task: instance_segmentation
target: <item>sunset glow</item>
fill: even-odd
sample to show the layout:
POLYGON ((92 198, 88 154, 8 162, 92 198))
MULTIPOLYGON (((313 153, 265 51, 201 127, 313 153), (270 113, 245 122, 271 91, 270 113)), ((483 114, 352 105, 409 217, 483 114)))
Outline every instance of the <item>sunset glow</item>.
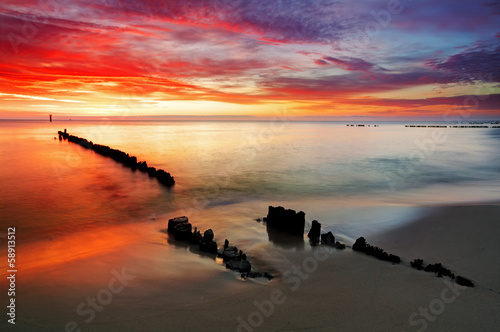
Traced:
POLYGON ((112 117, 127 118, 183 116, 260 118, 286 111, 289 116, 332 119, 428 119, 443 120, 459 113, 462 118, 497 119, 500 115, 500 4, 489 1, 365 1, 356 4, 346 1, 313 0, 301 1, 134 1, 130 0, 94 1, 23 1, 5 0, 1 6, 0 79, 0 118, 22 118, 47 119, 51 113, 56 119, 86 117, 112 117))

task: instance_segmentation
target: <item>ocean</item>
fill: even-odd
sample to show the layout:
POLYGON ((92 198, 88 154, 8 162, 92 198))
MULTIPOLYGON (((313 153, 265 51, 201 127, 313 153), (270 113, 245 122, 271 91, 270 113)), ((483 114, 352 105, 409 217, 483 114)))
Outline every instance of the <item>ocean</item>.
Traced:
MULTIPOLYGON (((317 219, 331 226, 354 222, 369 213, 363 210, 400 208, 404 209, 423 205, 491 200, 499 198, 500 164, 500 129, 405 128, 402 123, 382 123, 375 127, 350 127, 344 123, 292 122, 275 119, 268 122, 201 122, 69 121, 65 122, 11 121, 0 122, 2 227, 14 224, 27 233, 26 238, 39 238, 49 233, 53 235, 109 224, 134 222, 139 219, 166 214, 198 212, 212 209, 238 212, 239 207, 264 207, 253 212, 253 219, 265 216, 268 205, 284 204, 288 208, 305 211, 308 220, 317 219), (172 174, 177 183, 169 190, 144 174, 132 171, 109 159, 95 154, 71 143, 54 139, 63 128, 74 135, 124 151, 172 174)), ((368 227, 376 227, 377 220, 366 221, 368 227)))
MULTIPOLYGON (((499 200, 500 194, 500 128, 409 128, 398 122, 359 123, 341 122, 294 122, 278 117, 269 121, 244 122, 232 121, 75 121, 0 121, 0 195, 1 241, 5 244, 8 227, 15 227, 19 269, 25 281, 26 299, 44 293, 46 301, 62 303, 74 312, 80 298, 109 279, 109 271, 126 266, 144 279, 159 277, 170 280, 169 287, 185 287, 186 276, 201 275, 233 279, 238 277, 212 260, 193 255, 188 247, 180 246, 162 232, 169 218, 186 215, 199 230, 213 229, 219 245, 227 238, 246 252, 260 268, 280 274, 280 256, 273 256, 273 248, 288 250, 308 250, 309 243, 291 243, 270 237, 263 223, 255 220, 265 217, 269 204, 306 212, 306 233, 315 218, 321 223, 323 232, 332 231, 341 242, 352 244, 357 237, 380 233, 416 219, 433 206, 448 204, 499 200), (126 152, 172 174, 176 182, 172 188, 165 187, 143 173, 132 171, 108 158, 98 155, 75 144, 57 140, 57 131, 65 129, 71 134, 126 152), (54 294, 61 285, 74 289, 71 296, 54 294)), ((33 303, 22 308, 26 320, 49 314, 33 303)), ((7 270, 7 252, 4 247, 0 255, 0 269, 7 270)), ((55 320, 63 323, 72 315, 63 311, 55 320)))

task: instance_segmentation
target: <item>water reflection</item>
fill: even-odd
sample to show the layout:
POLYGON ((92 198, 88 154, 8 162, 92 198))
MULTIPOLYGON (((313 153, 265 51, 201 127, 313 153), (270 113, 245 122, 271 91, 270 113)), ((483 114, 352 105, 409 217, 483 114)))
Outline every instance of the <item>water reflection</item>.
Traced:
POLYGON ((270 242, 272 242, 275 246, 286 249, 290 249, 303 250, 305 246, 305 243, 303 238, 288 234, 288 233, 278 230, 269 226, 266 222, 266 230, 268 234, 268 238, 270 242))

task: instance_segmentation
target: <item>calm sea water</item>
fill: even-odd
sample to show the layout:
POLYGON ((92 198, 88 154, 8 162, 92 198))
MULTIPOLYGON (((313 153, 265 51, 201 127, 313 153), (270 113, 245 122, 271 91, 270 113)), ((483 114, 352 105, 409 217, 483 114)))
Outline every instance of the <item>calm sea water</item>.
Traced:
MULTIPOLYGON (((25 295, 21 314, 27 320, 49 322, 44 318, 56 316, 47 326, 63 327, 68 319, 82 320, 73 309, 85 298, 108 283, 111 270, 125 267, 140 277, 146 285, 137 288, 135 300, 131 302, 126 298, 119 304, 135 310, 145 289, 149 292, 158 281, 146 283, 149 278, 168 280, 168 287, 180 287, 189 275, 190 284, 184 289, 193 290, 193 283, 201 290, 207 275, 232 276, 223 266, 190 253, 189 249, 171 241, 161 231, 171 217, 186 215, 201 230, 212 228, 219 244, 226 238, 244 250, 258 268, 280 273, 280 250, 307 249, 308 244, 281 242, 270 238, 265 226, 254 220, 266 216, 268 205, 279 205, 306 212, 306 232, 313 218, 321 221, 324 231, 332 230, 341 241, 351 243, 357 237, 380 232, 416 218, 425 211, 424 206, 452 203, 497 200, 500 196, 500 129, 466 129, 406 128, 400 123, 381 123, 364 127, 348 126, 344 123, 301 123, 278 120, 268 122, 102 122, 80 121, 32 122, 10 121, 0 122, 0 241, 4 243, 8 227, 15 227, 20 275, 25 295), (172 174, 177 183, 169 190, 140 172, 133 172, 109 159, 70 143, 56 139, 57 131, 66 129, 72 134, 122 150, 172 174), (54 300, 60 310, 51 309, 53 305, 54 300), (205 276, 195 283, 196 276, 205 276), (67 291, 60 295, 63 285, 67 291)), ((0 253, 0 269, 6 269, 6 249, 0 253)))
POLYGON ((277 120, 268 122, 69 122, 0 122, 0 181, 2 188, 0 195, 2 226, 15 225, 26 234, 25 239, 38 239, 67 232, 75 232, 106 224, 127 223, 177 212, 183 214, 201 213, 210 219, 208 210, 221 211, 232 218, 249 217, 257 218, 266 215, 267 205, 280 203, 289 208, 305 211, 309 221, 316 218, 327 226, 339 226, 341 232, 350 236, 362 224, 373 229, 391 220, 396 221, 415 206, 466 201, 493 200, 500 197, 500 129, 460 129, 406 128, 401 124, 382 123, 377 127, 354 127, 339 123, 298 123, 277 120), (110 160, 68 142, 55 140, 56 132, 65 128, 72 134, 122 150, 172 174, 177 184, 171 189, 166 189, 140 172, 135 173, 110 160))

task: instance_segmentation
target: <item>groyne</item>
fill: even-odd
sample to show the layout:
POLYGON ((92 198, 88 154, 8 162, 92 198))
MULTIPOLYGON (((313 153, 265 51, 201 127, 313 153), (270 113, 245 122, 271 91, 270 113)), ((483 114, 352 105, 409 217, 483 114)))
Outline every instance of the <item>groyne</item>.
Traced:
POLYGON ((135 171, 136 170, 146 173, 151 177, 155 178, 162 184, 169 187, 175 184, 175 180, 171 174, 163 170, 148 166, 146 161, 138 161, 136 157, 117 149, 109 148, 111 147, 105 145, 95 144, 92 141, 69 134, 65 128, 64 132, 58 130, 59 140, 67 140, 70 142, 77 144, 98 154, 110 158, 119 163, 135 171))

